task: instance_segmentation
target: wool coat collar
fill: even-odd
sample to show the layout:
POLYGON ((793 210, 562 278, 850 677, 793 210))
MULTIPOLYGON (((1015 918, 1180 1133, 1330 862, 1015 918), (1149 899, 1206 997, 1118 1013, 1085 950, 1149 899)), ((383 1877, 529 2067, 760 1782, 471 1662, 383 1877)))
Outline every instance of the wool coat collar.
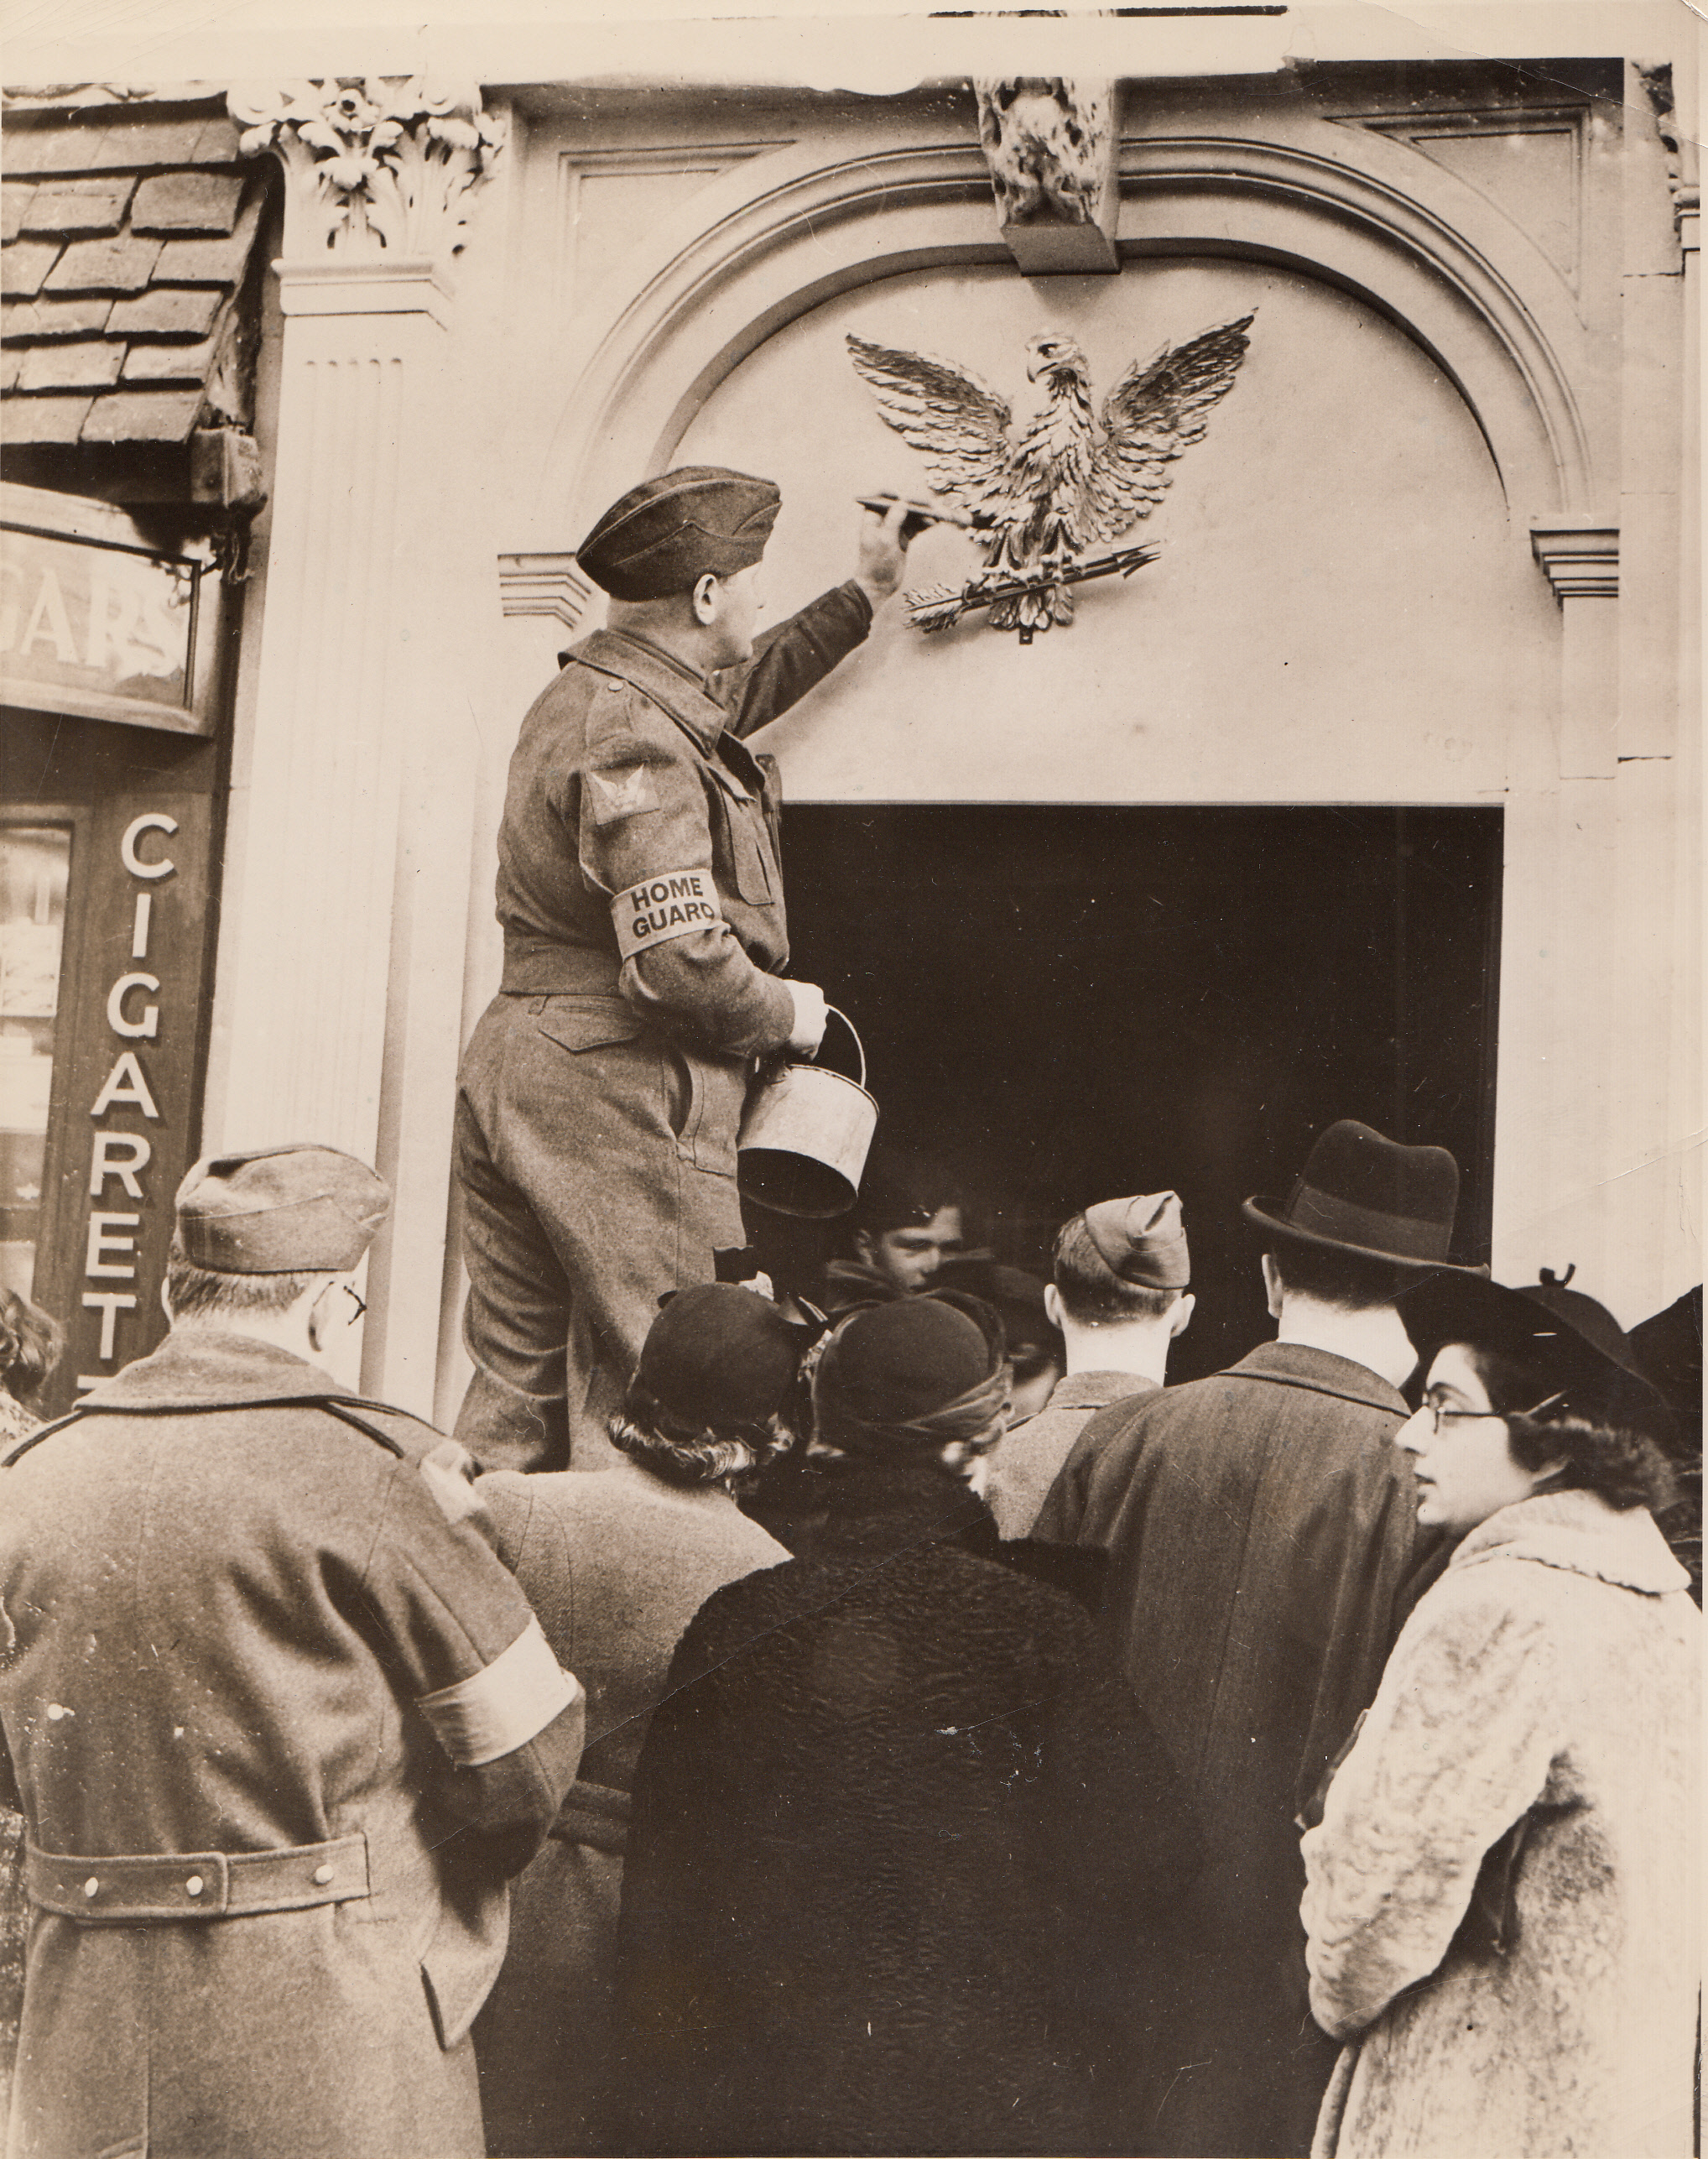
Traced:
POLYGON ((1463 1539, 1449 1562, 1449 1572, 1497 1559, 1528 1561, 1580 1574, 1648 1595, 1660 1595, 1688 1587, 1689 1573, 1673 1556, 1648 1508, 1615 1509, 1596 1493, 1574 1489, 1538 1494, 1496 1511, 1463 1539))
POLYGON ((574 657, 586 665, 631 684, 658 704, 709 754, 728 725, 728 712, 714 696, 706 678, 653 642, 626 631, 600 629, 575 649, 574 657))
POLYGON ((169 1333, 154 1352, 128 1366, 84 1397, 78 1408, 154 1408, 176 1403, 246 1405, 288 1397, 349 1396, 352 1392, 326 1369, 271 1343, 232 1332, 195 1329, 169 1333))
POLYGON ((1406 1416, 1410 1408, 1397 1388, 1366 1366, 1334 1353, 1301 1343, 1271 1342, 1258 1347, 1223 1376, 1263 1380, 1318 1392, 1406 1416))

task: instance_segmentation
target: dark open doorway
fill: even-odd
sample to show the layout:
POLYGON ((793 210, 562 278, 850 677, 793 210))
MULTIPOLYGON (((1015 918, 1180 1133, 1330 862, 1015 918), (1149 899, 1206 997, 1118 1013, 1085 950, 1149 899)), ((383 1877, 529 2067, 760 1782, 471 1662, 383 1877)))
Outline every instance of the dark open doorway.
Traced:
POLYGON ((1170 1363, 1171 1379, 1193 1378, 1242 1353, 1267 1332, 1253 1239, 1239 1219, 1239 1201, 1252 1192, 1285 1193, 1316 1131, 1338 1117, 1358 1117, 1399 1140, 1450 1147, 1464 1171, 1455 1257, 1487 1258, 1492 1183, 1502 819, 1499 809, 801 806, 787 811, 785 842, 794 971, 821 983, 862 1030, 884 1136, 951 1158, 987 1202, 999 1257, 1038 1268, 1058 1222, 1091 1198, 1173 1186, 1185 1208, 1200 1310, 1170 1363))

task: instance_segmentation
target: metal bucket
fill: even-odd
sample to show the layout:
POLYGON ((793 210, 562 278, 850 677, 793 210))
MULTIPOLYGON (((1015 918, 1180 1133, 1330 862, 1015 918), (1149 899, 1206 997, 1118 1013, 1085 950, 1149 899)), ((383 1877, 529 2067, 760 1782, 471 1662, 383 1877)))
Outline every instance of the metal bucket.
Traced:
POLYGON ((877 1105, 865 1087, 866 1069, 862 1046, 847 1017, 831 1007, 828 1017, 841 1021, 857 1060, 857 1077, 817 1063, 787 1062, 748 1093, 737 1143, 738 1180, 742 1194, 779 1214, 808 1219, 829 1219, 845 1212, 853 1205, 877 1118, 877 1105))

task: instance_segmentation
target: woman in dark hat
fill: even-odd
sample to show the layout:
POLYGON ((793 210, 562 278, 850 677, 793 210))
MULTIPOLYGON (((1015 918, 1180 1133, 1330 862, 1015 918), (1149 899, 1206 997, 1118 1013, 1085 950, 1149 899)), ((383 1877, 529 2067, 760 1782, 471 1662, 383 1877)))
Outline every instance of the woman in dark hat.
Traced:
POLYGON ((1668 1494, 1667 1465, 1651 1437, 1666 1411, 1610 1313, 1547 1275, 1522 1291, 1466 1277, 1435 1279, 1407 1294, 1400 1307, 1429 1370, 1424 1404, 1398 1436, 1417 1478, 1419 1520, 1460 1540, 1444 1575, 1419 1603, 1397 1644, 1377 1697, 1304 1844, 1312 2009, 1329 2035, 1348 2042, 1324 2105, 1314 2151, 1349 2159, 1553 2159, 1559 2154, 1683 2156, 1690 2151, 1699 1892, 1693 1871, 1700 1619, 1652 1515, 1668 1494))
POLYGON ((1193 1849, 1167 1762, 1075 1600, 1002 1561, 992 1519, 973 1488, 980 1461, 1003 1426, 1008 1377, 1000 1322, 975 1299, 930 1293, 854 1312, 831 1334, 813 1379, 820 1452, 802 1474, 816 1495, 787 1530, 803 1557, 717 1592, 685 1635, 638 1768, 619 1952, 617 2148, 648 2153, 1082 2152, 1132 2147, 1109 2123, 1108 2100, 1143 2043, 1141 1993, 1148 1937, 1190 1876, 1193 1849))
POLYGON ((489 2152, 508 2155, 597 2151, 629 1795, 635 1762, 679 1635, 715 1588, 787 1559, 787 1551, 735 1505, 732 1485, 790 1443, 807 1407, 797 1388, 801 1360, 815 1330, 790 1322, 770 1300, 747 1287, 712 1283, 673 1296, 648 1331, 637 1373, 608 1430, 619 1458, 603 1471, 487 1474, 476 1485, 495 1522, 499 1544, 560 1659, 574 1656, 587 1697, 587 1748, 549 1842, 515 1885, 509 1956, 475 2031, 489 2152))

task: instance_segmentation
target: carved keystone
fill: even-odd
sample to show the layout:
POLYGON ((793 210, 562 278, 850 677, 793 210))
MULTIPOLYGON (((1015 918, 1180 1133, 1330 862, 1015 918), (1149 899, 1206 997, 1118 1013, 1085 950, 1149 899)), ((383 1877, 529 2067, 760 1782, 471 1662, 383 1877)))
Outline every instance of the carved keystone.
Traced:
POLYGON ((244 130, 238 147, 246 156, 272 150, 285 167, 288 185, 285 254, 292 258, 445 261, 463 246, 475 192, 488 176, 503 143, 502 123, 482 111, 479 86, 398 76, 309 80, 234 86, 227 98, 229 112, 244 130))
POLYGON ((1118 206, 1115 84, 1020 77, 976 80, 980 136, 994 185, 1002 236, 1024 274, 1117 270, 1116 234, 1118 206))

